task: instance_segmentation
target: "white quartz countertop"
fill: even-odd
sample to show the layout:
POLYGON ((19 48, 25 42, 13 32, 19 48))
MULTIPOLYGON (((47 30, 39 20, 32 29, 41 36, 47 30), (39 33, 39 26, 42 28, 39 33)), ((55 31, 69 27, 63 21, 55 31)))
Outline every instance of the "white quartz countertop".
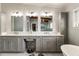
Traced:
POLYGON ((7 34, 3 35, 0 35, 1 36, 63 36, 65 35, 57 34, 7 34))

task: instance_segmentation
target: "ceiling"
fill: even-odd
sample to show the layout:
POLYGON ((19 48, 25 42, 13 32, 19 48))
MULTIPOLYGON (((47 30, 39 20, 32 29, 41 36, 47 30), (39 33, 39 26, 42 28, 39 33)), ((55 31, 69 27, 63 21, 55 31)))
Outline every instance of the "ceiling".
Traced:
MULTIPOLYGON (((24 3, 24 5, 27 5, 40 7, 54 7, 59 8, 64 6, 68 4, 62 3, 24 3)), ((22 2, 22 4, 23 4, 23 3, 22 2)))
POLYGON ((68 4, 64 3, 3 3, 1 4, 8 5, 23 5, 28 6, 41 7, 51 7, 52 9, 52 7, 56 8, 60 8, 66 6, 68 4))
POLYGON ((4 8, 6 7, 17 7, 17 8, 24 7, 34 7, 43 8, 43 9, 47 8, 50 9, 48 8, 55 10, 53 9, 60 10, 64 10, 69 9, 69 10, 74 8, 75 7, 79 7, 79 3, 1 3, 4 8), (5 6, 5 7, 4 7, 4 6, 5 6))

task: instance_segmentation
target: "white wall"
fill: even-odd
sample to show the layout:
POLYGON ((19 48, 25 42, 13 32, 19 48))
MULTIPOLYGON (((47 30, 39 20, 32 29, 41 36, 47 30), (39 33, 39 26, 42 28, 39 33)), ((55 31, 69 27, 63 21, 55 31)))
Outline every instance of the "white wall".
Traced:
POLYGON ((79 45, 79 27, 75 28, 73 26, 73 16, 72 12, 70 12, 69 17, 70 17, 69 20, 69 43, 79 45))
POLYGON ((69 35, 69 43, 72 44, 79 45, 79 27, 73 27, 73 11, 75 8, 79 8, 79 4, 73 4, 69 6, 66 10, 69 11, 69 31, 68 29, 69 33, 68 31, 69 35))
POLYGON ((1 11, 1 2, 0 4, 0 13, 1 11))
MULTIPOLYGON (((1 28, 1 2, 0 4, 0 28, 1 28)), ((1 33, 1 29, 0 29, 0 33, 1 33)))

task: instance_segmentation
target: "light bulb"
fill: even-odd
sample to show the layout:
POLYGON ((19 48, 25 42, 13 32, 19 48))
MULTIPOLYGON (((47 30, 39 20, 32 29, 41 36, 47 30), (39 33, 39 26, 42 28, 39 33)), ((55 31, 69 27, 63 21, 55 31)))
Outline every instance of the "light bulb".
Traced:
POLYGON ((20 12, 15 12, 17 13, 12 13, 12 16, 17 16, 15 17, 20 16, 24 15, 20 12))

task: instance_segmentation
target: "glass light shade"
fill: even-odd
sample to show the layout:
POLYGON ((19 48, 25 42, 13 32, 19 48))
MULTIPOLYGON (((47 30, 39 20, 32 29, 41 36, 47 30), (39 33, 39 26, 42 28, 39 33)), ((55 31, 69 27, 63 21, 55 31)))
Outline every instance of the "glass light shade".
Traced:
POLYGON ((52 13, 42 13, 41 16, 52 16, 52 13))
POLYGON ((19 16, 23 16, 23 13, 19 12, 14 12, 16 13, 12 13, 12 16, 17 16, 15 17, 19 16))
POLYGON ((27 16, 37 16, 37 13, 26 13, 27 16))

